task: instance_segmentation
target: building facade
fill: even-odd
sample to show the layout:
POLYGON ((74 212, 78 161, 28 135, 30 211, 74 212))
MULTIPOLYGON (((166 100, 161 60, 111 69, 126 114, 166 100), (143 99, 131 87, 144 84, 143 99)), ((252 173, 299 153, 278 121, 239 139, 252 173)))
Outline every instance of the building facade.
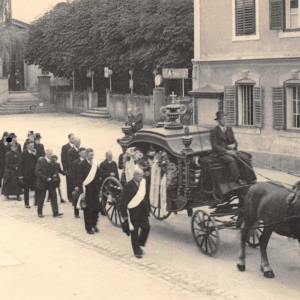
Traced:
POLYGON ((214 1, 206 0, 194 0, 194 32, 193 89, 190 93, 194 98, 196 123, 206 126, 211 126, 215 124, 213 120, 217 109, 223 109, 227 114, 227 122, 232 126, 239 144, 239 148, 251 152, 257 165, 263 166, 260 162, 285 170, 291 170, 300 172, 300 17, 299 0, 218 0, 214 1))

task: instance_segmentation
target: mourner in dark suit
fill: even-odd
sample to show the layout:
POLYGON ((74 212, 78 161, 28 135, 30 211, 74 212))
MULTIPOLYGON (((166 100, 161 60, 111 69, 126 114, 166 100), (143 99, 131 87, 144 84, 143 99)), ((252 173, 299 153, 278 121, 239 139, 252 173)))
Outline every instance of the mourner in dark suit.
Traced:
POLYGON ((234 181, 240 185, 245 185, 245 183, 241 180, 244 179, 249 183, 253 183, 257 180, 250 160, 251 156, 250 154, 236 150, 237 148, 237 142, 234 136, 232 128, 226 125, 226 116, 223 111, 218 111, 216 114, 216 119, 219 125, 210 130, 210 137, 212 149, 212 155, 223 161, 227 162, 231 171, 234 181))
MULTIPOLYGON (((68 160, 67 158, 68 150, 72 148, 73 147, 74 139, 74 134, 69 134, 68 136, 69 142, 62 147, 61 156, 61 162, 63 167, 63 171, 68 172, 68 160)), ((72 202, 72 193, 73 187, 72 180, 68 174, 66 175, 67 191, 68 200, 71 202, 72 202)))
POLYGON ((0 189, 2 186, 2 180, 4 175, 5 167, 5 163, 6 147, 7 143, 6 138, 7 138, 9 134, 8 132, 4 132, 1 140, 0 141, 0 189))
POLYGON ((129 108, 127 110, 127 116, 125 118, 125 126, 132 126, 132 125, 134 122, 134 116, 132 112, 132 110, 133 109, 129 108))
POLYGON ((38 217, 42 218, 44 217, 43 212, 43 207, 47 189, 49 191, 52 209, 53 213, 53 217, 58 217, 64 215, 58 212, 58 208, 56 190, 55 183, 56 171, 51 162, 51 158, 53 153, 51 149, 47 149, 45 153, 45 157, 40 157, 37 162, 35 170, 36 180, 36 184, 38 203, 38 207, 37 214, 38 212, 38 217))
MULTIPOLYGON (((51 160, 51 162, 55 172, 55 174, 53 177, 53 183, 56 189, 57 187, 59 194, 60 198, 60 202, 62 203, 66 203, 66 202, 62 197, 60 187, 60 179, 59 174, 61 174, 64 176, 67 174, 63 171, 62 171, 60 163, 57 163, 58 158, 56 155, 52 155, 51 160)), ((48 201, 50 201, 50 196, 49 194, 48 201)))
MULTIPOLYGON (((12 141, 17 142, 17 135, 16 137, 15 133, 10 133, 7 139, 7 145, 5 146, 6 152, 10 151, 11 149, 11 143, 14 142, 12 141)), ((19 145, 18 143, 17 150, 20 154, 22 152, 21 147, 20 143, 19 145)))
POLYGON ((41 157, 44 157, 45 155, 44 145, 40 143, 42 136, 39 134, 41 133, 36 133, 34 139, 35 143, 34 144, 34 149, 35 147, 37 154, 36 152, 37 159, 41 157))
MULTIPOLYGON (((23 182, 24 190, 24 200, 25 206, 26 208, 30 208, 29 201, 29 190, 33 191, 34 189, 35 191, 35 168, 37 159, 36 158, 36 151, 34 148, 34 142, 32 141, 28 141, 26 145, 27 149, 23 151, 20 155, 19 161, 18 164, 18 176, 20 181, 23 182)), ((35 205, 37 205, 37 195, 35 192, 35 205)))
POLYGON ((132 123, 133 129, 133 133, 135 133, 141 129, 143 128, 143 116, 138 107, 136 107, 135 110, 135 115, 133 125, 132 123))
MULTIPOLYGON (((138 258, 142 258, 143 251, 140 247, 144 247, 146 243, 150 230, 150 226, 148 218, 150 210, 149 191, 149 186, 150 185, 146 184, 145 194, 142 201, 135 207, 129 209, 130 219, 134 229, 131 233, 131 241, 134 254, 138 258), (139 229, 141 229, 141 232, 139 236, 139 229)), ((124 219, 128 219, 127 208, 128 210, 128 205, 138 192, 140 185, 142 182, 144 173, 142 169, 137 168, 134 173, 133 179, 126 183, 123 190, 120 202, 120 206, 121 214, 124 219)))
MULTIPOLYGON (((113 159, 112 153, 113 152, 109 151, 107 152, 106 153, 106 159, 100 164, 100 168, 99 168, 101 184, 102 185, 105 179, 110 176, 113 177, 115 177, 118 181, 119 179, 118 168, 116 162, 115 162, 111 159, 113 159)), ((102 195, 102 200, 104 204, 104 208, 106 206, 107 198, 106 196, 102 195)), ((104 215, 105 215, 105 213, 103 207, 101 207, 101 214, 104 215)))
POLYGON ((89 174, 92 168, 92 165, 96 163, 93 158, 94 158, 94 153, 92 149, 88 148, 86 151, 86 158, 78 164, 78 171, 77 169, 79 187, 75 188, 79 190, 80 194, 84 193, 84 188, 83 184, 87 178, 87 177, 91 177, 91 182, 85 186, 85 196, 86 206, 84 209, 84 214, 85 228, 88 234, 93 234, 99 231, 97 227, 98 218, 100 209, 99 195, 100 187, 100 179, 98 166, 96 165, 95 174, 89 174))
POLYGON ((100 164, 100 168, 99 173, 100 171, 101 182, 103 183, 106 178, 110 176, 114 177, 119 180, 118 168, 116 162, 114 161, 113 160, 112 152, 111 151, 107 151, 109 152, 106 152, 106 159, 100 164))
MULTIPOLYGON (((82 161, 86 159, 86 149, 84 148, 79 148, 78 152, 79 154, 79 158, 73 162, 71 170, 71 174, 73 181, 74 189, 78 188, 77 189, 79 192, 79 188, 80 184, 78 181, 78 164, 82 161)), ((73 199, 74 213, 75 218, 79 218, 79 209, 76 208, 78 200, 78 199, 74 201, 74 199, 73 199)))
POLYGON ((14 195, 17 196, 17 201, 21 201, 20 195, 23 194, 22 188, 19 186, 18 181, 18 176, 17 172, 18 168, 18 162, 20 154, 17 150, 18 146, 16 142, 13 142, 11 146, 11 150, 6 153, 6 160, 4 176, 3 184, 2 193, 8 200, 10 195, 14 195))
POLYGON ((29 131, 28 134, 28 136, 23 145, 23 151, 27 149, 26 147, 26 143, 29 141, 34 141, 35 138, 34 131, 29 131))

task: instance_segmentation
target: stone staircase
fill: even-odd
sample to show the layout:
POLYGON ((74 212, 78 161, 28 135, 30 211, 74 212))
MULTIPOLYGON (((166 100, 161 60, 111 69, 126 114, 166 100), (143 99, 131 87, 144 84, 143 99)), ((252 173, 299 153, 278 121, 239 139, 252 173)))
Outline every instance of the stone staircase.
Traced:
POLYGON ((9 101, 1 105, 0 106, 0 115, 21 114, 45 113, 55 113, 60 111, 55 105, 43 100, 39 99, 37 94, 34 94, 26 92, 9 92, 9 101))
POLYGON ((100 107, 96 107, 89 110, 88 109, 85 113, 81 113, 81 116, 93 118, 109 118, 111 117, 107 109, 108 108, 100 107))

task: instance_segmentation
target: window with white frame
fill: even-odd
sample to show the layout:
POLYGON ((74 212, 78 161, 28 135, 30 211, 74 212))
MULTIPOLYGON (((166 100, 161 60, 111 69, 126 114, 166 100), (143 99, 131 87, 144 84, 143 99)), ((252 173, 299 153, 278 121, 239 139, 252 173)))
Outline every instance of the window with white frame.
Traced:
POLYGON ((237 87, 238 113, 238 124, 240 125, 253 126, 254 124, 254 104, 253 91, 254 85, 238 85, 237 87))
POLYGON ((287 112, 286 110, 287 120, 287 129, 300 129, 300 85, 296 86, 286 86, 286 104, 287 112))
POLYGON ((270 0, 270 30, 296 31, 300 31, 300 19, 299 0, 270 0))
POLYGON ((297 0, 285 0, 286 2, 286 29, 295 29, 300 28, 300 23, 299 16, 300 18, 299 9, 299 1, 297 0))

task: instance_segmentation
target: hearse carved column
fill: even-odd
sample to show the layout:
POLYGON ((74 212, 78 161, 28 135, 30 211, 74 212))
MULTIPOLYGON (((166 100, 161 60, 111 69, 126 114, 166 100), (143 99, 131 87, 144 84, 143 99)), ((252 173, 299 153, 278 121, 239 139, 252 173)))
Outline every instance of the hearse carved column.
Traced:
POLYGON ((183 189, 183 163, 184 159, 180 158, 178 158, 178 195, 180 195, 183 189))
POLYGON ((192 161, 192 159, 191 158, 187 158, 184 160, 185 166, 185 181, 186 185, 185 183, 184 195, 188 198, 190 198, 191 194, 190 185, 190 164, 192 161))

